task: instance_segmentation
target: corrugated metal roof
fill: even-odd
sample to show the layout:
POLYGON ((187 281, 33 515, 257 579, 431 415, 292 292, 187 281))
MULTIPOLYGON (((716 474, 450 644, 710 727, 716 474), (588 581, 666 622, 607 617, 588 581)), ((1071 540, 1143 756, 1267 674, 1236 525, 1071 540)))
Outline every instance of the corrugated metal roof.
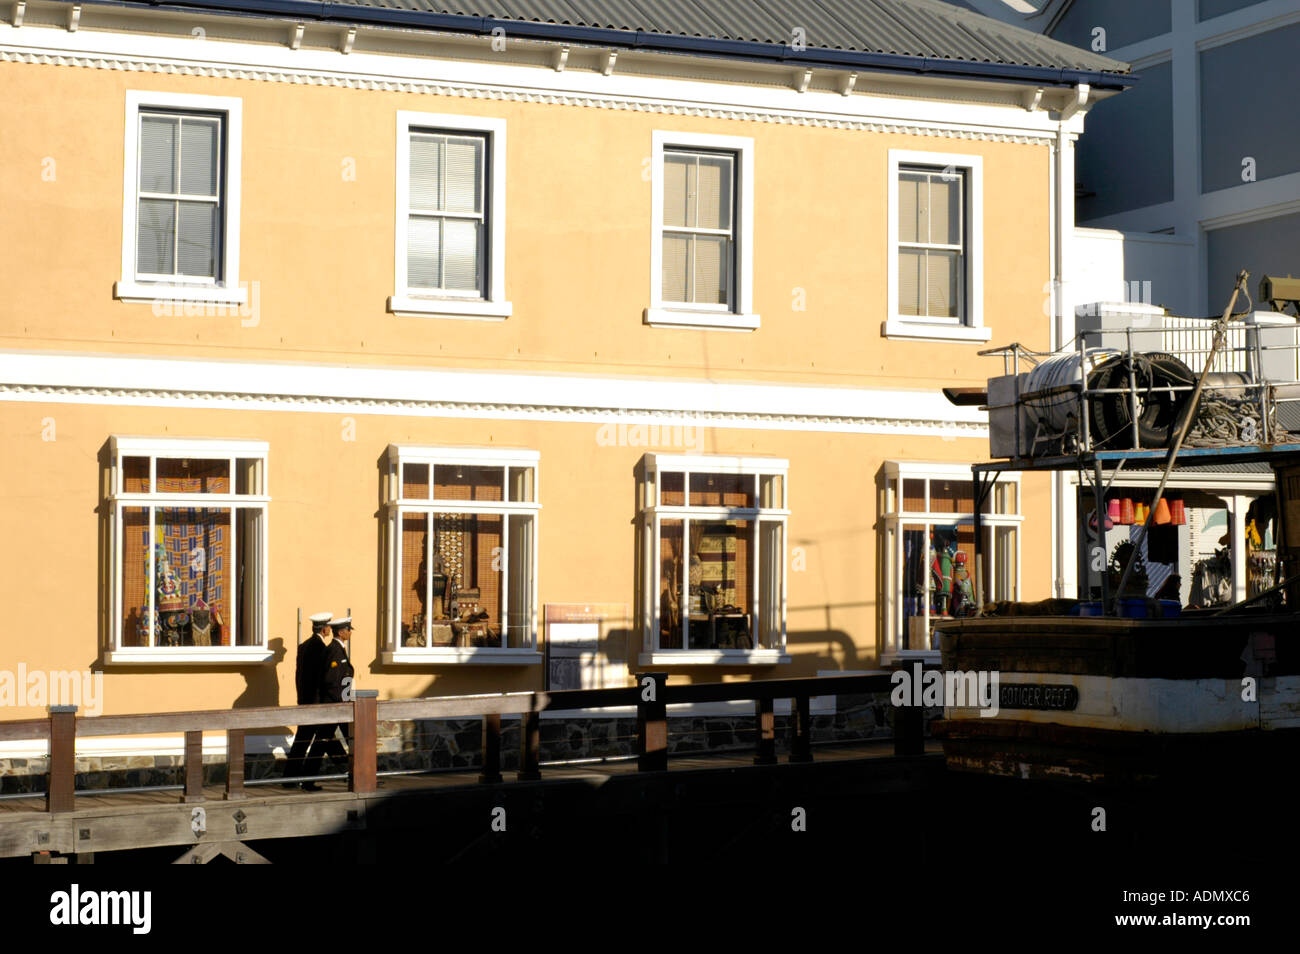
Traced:
MULTIPOLYGON (((724 41, 742 41, 786 48, 793 55, 794 30, 801 27, 807 48, 853 53, 880 54, 980 64, 1073 70, 1120 75, 1128 73, 1128 65, 938 0, 346 0, 334 3, 306 0, 295 8, 320 7, 323 18, 346 19, 348 7, 534 23, 724 41)), ((285 13, 273 2, 264 5, 267 14, 285 13)), ((223 7, 212 0, 192 0, 195 5, 223 7)), ((248 11, 248 3, 231 3, 230 7, 248 11)), ((171 0, 177 6, 191 5, 184 0, 171 0)))

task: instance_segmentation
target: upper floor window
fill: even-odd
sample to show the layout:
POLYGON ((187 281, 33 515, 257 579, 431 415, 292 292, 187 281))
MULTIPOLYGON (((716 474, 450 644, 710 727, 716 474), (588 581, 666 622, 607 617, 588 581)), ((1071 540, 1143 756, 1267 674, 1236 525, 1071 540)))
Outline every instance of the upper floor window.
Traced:
POLYGON ((884 332, 888 336, 952 340, 988 340, 992 333, 982 325, 982 208, 981 157, 944 155, 890 150, 889 235, 889 310, 884 332))
POLYGON ((505 300, 504 253, 506 127, 503 120, 399 111, 397 151, 397 216, 395 293, 388 306, 393 313, 503 319, 511 314, 511 304, 505 300))
POLYGON ((255 441, 166 439, 115 437, 111 440, 110 517, 112 524, 112 661, 260 661, 266 659, 267 444, 255 441))
POLYGON ((537 477, 537 451, 464 448, 439 448, 392 445, 384 478, 388 536, 386 544, 387 644, 385 659, 390 662, 503 662, 516 664, 541 662, 536 646, 537 477))
POLYGON ((652 178, 653 203, 652 268, 652 303, 644 318, 648 324, 735 329, 757 329, 759 316, 753 314, 752 295, 753 140, 739 137, 655 132, 653 137, 652 178))
POLYGON ((131 91, 127 92, 125 155, 122 275, 115 292, 123 300, 179 299, 243 303, 248 296, 238 285, 239 233, 239 198, 241 101, 233 98, 131 91))
POLYGON ((773 459, 647 454, 641 463, 637 555, 640 622, 643 634, 642 664, 706 662, 723 663, 772 663, 788 661, 785 651, 785 582, 787 461, 773 459))

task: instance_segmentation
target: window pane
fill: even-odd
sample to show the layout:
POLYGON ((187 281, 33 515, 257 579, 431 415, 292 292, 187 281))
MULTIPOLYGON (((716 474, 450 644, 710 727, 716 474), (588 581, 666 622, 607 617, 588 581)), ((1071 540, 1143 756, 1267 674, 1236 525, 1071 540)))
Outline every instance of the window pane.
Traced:
POLYGON ((732 158, 724 156, 700 156, 698 168, 698 228, 731 229, 732 158))
POLYGON ((157 508, 154 531, 154 585, 157 614, 157 646, 213 646, 242 644, 233 640, 231 611, 236 602, 234 589, 236 557, 232 552, 231 515, 227 508, 157 508))
POLYGON ((429 464, 403 464, 402 477, 402 498, 429 499, 429 464))
POLYGON ((784 545, 784 525, 776 521, 763 521, 761 525, 761 539, 759 544, 761 559, 759 587, 758 646, 767 649, 779 649, 781 645, 782 628, 781 597, 785 550, 784 545))
POLYGON ((434 498, 440 500, 472 500, 499 501, 503 499, 503 468, 448 464, 437 464, 434 471, 435 489, 434 498))
POLYGON ((959 316, 958 300, 960 291, 959 270, 961 256, 958 252, 939 250, 929 250, 926 254, 928 266, 928 311, 925 313, 932 317, 948 317, 955 318, 959 316))
POLYGON ((930 593, 928 532, 925 526, 910 524, 903 526, 902 537, 902 616, 903 628, 901 646, 905 649, 930 649, 926 618, 930 593))
POLYGON ((930 480, 930 505, 929 509, 931 513, 954 513, 969 514, 973 513, 973 486, 970 480, 954 478, 936 478, 930 480))
POLYGON ((923 315, 922 290, 926 287, 921 275, 925 262, 925 251, 900 249, 899 254, 899 312, 904 315, 923 315))
POLYGON ((1016 552, 1018 527, 996 527, 995 532, 995 548, 991 600, 1018 600, 1016 585, 1016 552))
POLYGON ((163 493, 230 493, 229 462, 224 459, 208 459, 158 458, 156 465, 158 492, 163 493))
POLYGON ((180 202, 179 207, 180 216, 178 249, 179 257, 179 274, 197 276, 216 277, 217 207, 211 203, 180 202))
POLYGON ((694 301, 698 303, 728 304, 728 270, 730 241, 725 237, 708 235, 692 236, 695 253, 694 272, 694 301))
POLYGON ((689 236, 666 234, 663 237, 663 285, 662 296, 665 301, 684 302, 688 300, 688 254, 689 236))
POLYGON ((177 118, 143 115, 141 121, 139 152, 140 172, 140 191, 148 193, 173 193, 175 189, 176 142, 178 122, 177 118))
POLYGON ((754 476, 749 474, 724 474, 692 473, 690 480, 691 487, 689 505, 694 506, 718 506, 750 508, 754 506, 753 490, 754 486, 754 476))
POLYGON ((238 458, 236 462, 236 494, 259 494, 264 492, 263 473, 263 460, 259 458, 238 458))
POLYGON ((665 506, 680 506, 685 505, 685 482, 684 474, 680 472, 663 472, 661 476, 661 504, 665 506))
POLYGON ((925 176, 913 173, 900 173, 899 190, 899 241, 905 243, 916 243, 928 241, 928 236, 923 227, 918 225, 918 218, 925 187, 925 176))
POLYGON ((961 223, 960 206, 962 179, 959 173, 946 179, 941 175, 932 176, 930 183, 929 218, 930 243, 938 244, 961 245, 960 228, 961 223))
POLYGON ((146 274, 174 274, 175 212, 176 203, 170 200, 141 199, 139 203, 137 249, 137 271, 146 274))
POLYGON ((760 479, 760 499, 759 506, 765 508, 780 508, 784 506, 783 475, 775 474, 773 475, 763 475, 760 479))
POLYGON ((217 195, 218 167, 219 127, 217 121, 191 118, 186 118, 181 125, 181 185, 180 192, 191 195, 213 196, 217 195))
POLYGON ((692 520, 690 526, 688 649, 753 649, 753 620, 750 608, 754 568, 752 564, 753 547, 751 522, 742 520, 718 522, 692 520))
POLYGON ((410 143, 409 171, 410 175, 409 192, 409 208, 428 211, 441 211, 439 187, 440 189, 443 142, 441 137, 413 134, 410 143))
POLYGON ((535 501, 534 478, 534 469, 530 467, 510 467, 509 472, 509 500, 514 501, 531 502, 535 501))
MULTIPOLYGON (((428 515, 423 513, 404 513, 401 518, 399 532, 398 605, 395 609, 399 622, 401 646, 428 646, 429 625, 443 617, 443 598, 446 587, 446 577, 436 562, 432 581, 427 581, 428 515), (432 583, 434 608, 427 607, 428 583, 432 583)), ((434 628, 434 645, 451 645, 450 627, 434 628)))
POLYGON ((484 141, 476 138, 460 139, 449 138, 446 143, 445 160, 446 181, 445 185, 446 207, 448 211, 477 213, 482 211, 481 185, 484 141))
POLYGON ((437 554, 441 556, 448 576, 448 591, 444 602, 456 647, 500 647, 504 575, 502 571, 502 516, 494 514, 436 514, 434 518, 437 554))
POLYGON ((509 532, 508 605, 506 644, 508 648, 532 648, 533 606, 533 534, 534 518, 529 515, 510 515, 508 519, 509 532))
POLYGON ((682 627, 681 596, 683 581, 683 520, 663 520, 660 527, 659 607, 659 647, 663 649, 682 649, 682 627))
POLYGON ((411 287, 424 288, 441 288, 440 266, 441 228, 442 220, 434 218, 413 217, 408 220, 407 250, 408 254, 408 283, 411 287))
POLYGON ((477 290, 480 286, 479 271, 478 267, 481 223, 475 220, 446 219, 444 223, 444 272, 446 289, 470 291, 477 290))
POLYGON ((265 512, 260 508, 241 508, 236 511, 238 520, 238 531, 236 535, 237 563, 234 568, 239 587, 237 605, 238 618, 235 625, 234 644, 244 646, 259 644, 260 620, 261 609, 266 597, 262 584, 261 561, 262 537, 266 519, 265 512))
POLYGON ((150 489, 150 459, 146 457, 125 457, 122 464, 123 468, 123 483, 122 490, 126 493, 147 493, 150 489))
POLYGON ((926 481, 921 479, 904 479, 903 484, 903 510, 907 512, 925 512, 927 508, 925 495, 926 481))
POLYGON ((695 157, 665 152, 664 163, 664 181, 663 214, 664 225, 671 227, 684 227, 694 224, 688 205, 689 197, 693 190, 695 174, 695 157))
POLYGON ((151 566, 148 556, 150 549, 149 508, 127 507, 122 509, 122 610, 124 614, 121 645, 129 647, 144 647, 152 645, 148 595, 151 566))

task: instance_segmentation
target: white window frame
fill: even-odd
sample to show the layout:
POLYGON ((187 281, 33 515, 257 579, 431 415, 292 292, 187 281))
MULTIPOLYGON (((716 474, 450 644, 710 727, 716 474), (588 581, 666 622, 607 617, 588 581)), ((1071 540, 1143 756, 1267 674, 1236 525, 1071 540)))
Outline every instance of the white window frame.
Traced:
POLYGON ((983 309, 983 194, 982 157, 974 155, 938 153, 890 149, 888 155, 888 204, 887 317, 881 333, 886 338, 906 338, 935 341, 986 342, 992 338, 992 330, 984 326, 983 309), (953 170, 964 174, 965 184, 964 206, 965 230, 964 278, 965 300, 962 307, 965 318, 962 324, 899 314, 899 175, 908 166, 927 166, 953 170))
POLYGON ((394 293, 388 300, 388 310, 398 316, 435 317, 502 321, 512 314, 512 303, 506 300, 505 276, 506 174, 507 133, 505 119, 405 111, 396 112, 396 177, 394 293), (487 280, 482 297, 435 290, 410 288, 407 277, 407 235, 410 193, 410 135, 421 130, 484 135, 487 139, 484 185, 485 225, 489 233, 485 244, 487 280))
MULTIPOLYGON (((929 482, 934 480, 959 482, 967 491, 973 491, 973 476, 969 465, 944 463, 886 460, 884 468, 885 486, 885 506, 881 521, 884 540, 880 590, 884 607, 884 626, 881 642, 880 663, 885 666, 900 660, 940 661, 938 650, 915 650, 907 648, 903 609, 903 527, 921 524, 928 530, 933 526, 974 525, 973 515, 929 510, 929 482), (920 511, 904 510, 903 480, 927 480, 925 509, 920 511)), ((980 514, 982 528, 990 531, 990 540, 996 541, 995 529, 1002 527, 1021 527, 1023 523, 1023 486, 1018 472, 1006 472, 997 477, 996 484, 1015 486, 1016 512, 1012 514, 995 513, 995 487, 990 489, 980 514)), ((1022 531, 1018 529, 1015 538, 1015 591, 1021 593, 1022 553, 1022 531)), ((980 546, 980 552, 985 557, 988 579, 995 571, 995 553, 980 546)), ((923 616, 929 625, 929 607, 927 602, 923 616)))
MULTIPOLYGON (((385 604, 385 645, 381 660, 386 664, 433 664, 540 665, 544 657, 538 648, 540 501, 540 452, 526 449, 390 445, 387 454, 388 498, 385 502, 388 537, 384 570, 385 604), (510 585, 508 575, 509 557, 506 518, 512 515, 532 516, 530 645, 516 648, 498 647, 465 647, 405 646, 401 645, 400 581, 402 517, 410 513, 425 513, 431 520, 440 513, 501 515, 503 527, 502 573, 506 575, 506 593, 510 585), (470 501, 406 498, 403 483, 403 466, 409 464, 430 465, 430 494, 434 484, 434 468, 439 466, 500 467, 503 473, 502 501, 470 501), (509 468, 532 469, 532 501, 509 501, 509 468)), ((503 639, 509 602, 508 594, 501 608, 503 639)))
POLYGON ((239 283, 242 128, 242 100, 238 98, 179 93, 127 90, 125 100, 125 112, 121 276, 114 288, 115 298, 132 303, 152 303, 160 301, 195 301, 243 305, 248 303, 248 290, 239 283), (138 278, 136 266, 138 205, 140 113, 151 111, 189 111, 223 114, 223 151, 220 174, 223 184, 221 226, 221 273, 214 279, 179 276, 172 282, 138 278))
POLYGON ((652 192, 650 287, 650 307, 644 310, 643 322, 653 327, 673 327, 711 330, 752 331, 760 328, 760 316, 753 311, 754 142, 752 138, 698 133, 680 133, 656 130, 652 134, 651 172, 652 192), (734 218, 733 223, 735 272, 732 276, 730 306, 665 301, 663 297, 663 238, 664 152, 672 149, 722 151, 735 154, 736 183, 733 193, 734 218))
MULTIPOLYGON (((209 439, 178 439, 116 436, 110 438, 111 473, 108 501, 112 529, 110 647, 105 660, 113 664, 179 664, 210 665, 228 663, 262 663, 274 658, 268 647, 269 540, 269 445, 265 441, 209 439), (255 583, 257 611, 254 617, 258 631, 255 645, 198 647, 132 647, 123 645, 124 583, 122 514, 125 507, 192 507, 200 504, 207 507, 225 507, 231 510, 232 559, 235 551, 234 535, 238 532, 234 509, 260 509, 262 516, 260 551, 258 555, 260 577, 255 583), (157 458, 182 458, 229 461, 231 492, 223 494, 160 493, 154 476, 157 458), (152 461, 149 493, 126 493, 123 488, 123 459, 130 457, 147 457, 152 461), (260 459, 260 486, 257 493, 236 494, 234 488, 237 458, 260 459)), ((232 620, 237 618, 239 593, 232 594, 232 620)))
MULTIPOLYGON (((643 456, 644 479, 654 485, 654 499, 644 503, 638 516, 638 543, 642 548, 641 602, 637 612, 642 633, 642 648, 638 665, 772 665, 792 662, 787 650, 788 525, 789 461, 779 458, 649 454, 643 456), (665 649, 658 646, 660 627, 661 522, 665 519, 683 521, 683 540, 689 535, 688 520, 703 518, 713 522, 721 520, 749 520, 753 525, 757 541, 753 564, 760 565, 761 522, 778 522, 782 525, 781 586, 780 597, 781 631, 779 648, 725 649, 665 649), (754 508, 688 506, 691 473, 738 474, 754 476, 754 508), (662 504, 662 473, 683 473, 685 505, 662 504), (779 507, 760 507, 759 475, 780 475, 782 496, 779 507)), ((759 572, 753 573, 753 616, 758 617, 759 572)), ((683 647, 685 643, 686 616, 683 612, 683 647)))

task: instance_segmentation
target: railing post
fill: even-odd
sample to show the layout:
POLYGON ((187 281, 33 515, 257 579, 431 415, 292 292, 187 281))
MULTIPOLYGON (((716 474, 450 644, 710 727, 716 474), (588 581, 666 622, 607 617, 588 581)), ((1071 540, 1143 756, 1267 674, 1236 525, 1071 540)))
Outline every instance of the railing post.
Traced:
POLYGON ((184 754, 184 790, 180 800, 186 803, 203 801, 202 780, 203 769, 202 762, 202 730, 185 731, 184 754))
POLYGON ((642 673, 636 678, 640 692, 637 711, 638 727, 638 771, 667 771, 668 754, 665 693, 667 673, 642 673))
POLYGON ((773 698, 760 698, 755 701, 756 725, 756 747, 754 765, 769 765, 776 764, 774 702, 773 698))
POLYGON ((47 794, 47 811, 51 813, 72 812, 75 807, 75 763, 76 705, 55 705, 49 707, 49 768, 47 794))
POLYGON ((520 735, 520 767, 517 773, 517 780, 522 781, 540 780, 541 776, 539 763, 540 735, 540 712, 534 710, 521 714, 520 735))
POLYGON ((792 701, 792 714, 794 726, 794 734, 789 759, 790 763, 812 762, 811 737, 810 702, 809 695, 805 693, 795 697, 792 701))
POLYGON ((224 796, 225 800, 238 800, 246 797, 244 789, 245 765, 245 732, 241 729, 228 729, 227 734, 227 772, 226 787, 224 796))
POLYGON ((501 717, 500 713, 489 713, 482 716, 482 770, 479 777, 479 782, 485 784, 495 784, 503 781, 500 769, 500 751, 501 717))
POLYGON ((353 743, 350 750, 349 791, 358 794, 373 793, 377 788, 377 690, 353 690, 353 743))

